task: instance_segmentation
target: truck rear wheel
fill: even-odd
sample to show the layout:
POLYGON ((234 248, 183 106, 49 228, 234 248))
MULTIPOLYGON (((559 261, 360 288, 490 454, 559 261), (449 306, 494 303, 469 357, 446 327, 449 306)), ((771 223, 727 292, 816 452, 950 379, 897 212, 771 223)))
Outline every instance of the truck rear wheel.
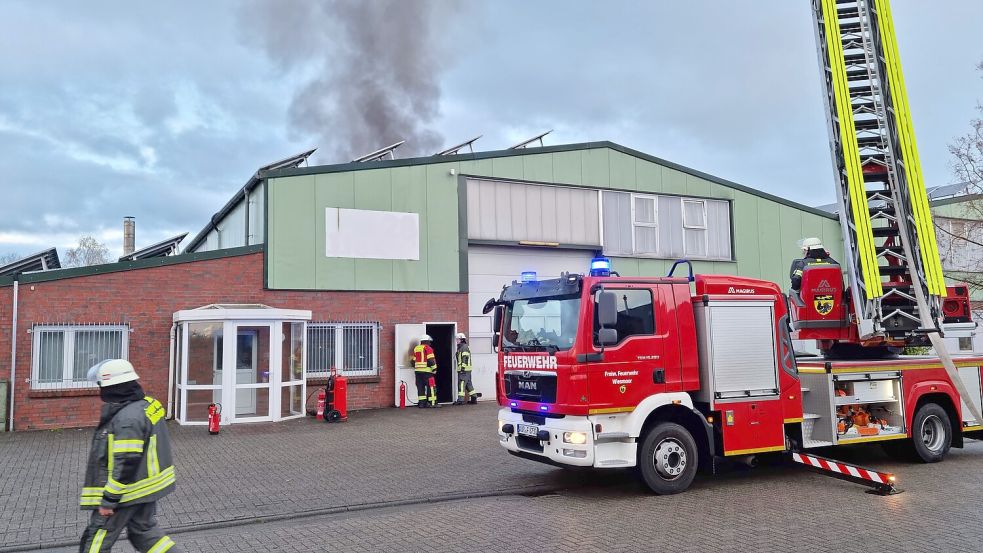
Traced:
POLYGON ((912 440, 891 441, 883 443, 882 447, 890 456, 900 460, 930 463, 942 461, 951 446, 952 438, 952 430, 949 417, 944 408, 935 403, 926 403, 919 408, 912 421, 912 440))
POLYGON ((936 403, 926 403, 917 411, 913 420, 912 431, 914 449, 918 459, 927 463, 938 462, 942 460, 951 447, 952 437, 952 429, 949 417, 945 410, 936 403))
POLYGON ((698 466, 698 450, 694 439, 684 427, 675 423, 664 422, 656 425, 646 434, 639 452, 638 466, 642 477, 648 487, 657 494, 662 495, 676 494, 686 490, 692 482, 696 474, 698 466))

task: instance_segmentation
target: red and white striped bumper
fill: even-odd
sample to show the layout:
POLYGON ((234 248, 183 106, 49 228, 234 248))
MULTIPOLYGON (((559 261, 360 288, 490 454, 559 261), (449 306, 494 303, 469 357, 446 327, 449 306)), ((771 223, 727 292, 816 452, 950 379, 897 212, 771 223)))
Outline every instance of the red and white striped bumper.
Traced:
POLYGON ((818 472, 841 479, 850 481, 874 488, 877 492, 886 495, 900 493, 895 487, 895 475, 888 473, 884 473, 813 455, 792 452, 792 460, 818 472))

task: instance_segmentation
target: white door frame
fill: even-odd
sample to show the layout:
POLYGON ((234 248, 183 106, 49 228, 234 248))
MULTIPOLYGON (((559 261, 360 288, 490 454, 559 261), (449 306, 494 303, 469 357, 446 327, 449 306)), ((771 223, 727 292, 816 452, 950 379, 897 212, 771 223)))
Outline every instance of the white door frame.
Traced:
POLYGON ((282 325, 272 321, 226 320, 223 324, 223 336, 236 336, 235 340, 223 339, 223 368, 230 366, 237 367, 238 332, 240 327, 265 327, 269 328, 270 346, 268 369, 269 373, 268 383, 236 384, 236 371, 223 370, 223 400, 222 423, 274 421, 273 413, 279 413, 280 372, 272 369, 280 366, 282 343, 282 325), (268 394, 268 407, 265 415, 249 416, 237 416, 236 411, 236 391, 250 389, 266 389, 268 394))

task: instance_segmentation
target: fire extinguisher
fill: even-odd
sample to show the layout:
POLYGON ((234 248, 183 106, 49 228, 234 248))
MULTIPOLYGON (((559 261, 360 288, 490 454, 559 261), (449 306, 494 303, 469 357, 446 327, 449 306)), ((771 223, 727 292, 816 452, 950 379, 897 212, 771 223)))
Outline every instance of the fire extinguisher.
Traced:
POLYGON ((220 427, 220 417, 222 410, 221 404, 213 403, 208 406, 208 430, 209 434, 215 435, 219 433, 220 427))
POLYGON ((316 418, 318 420, 323 420, 324 416, 325 409, 326 403, 326 393, 324 389, 321 389, 318 393, 317 399, 316 418))
POLYGON ((399 409, 405 409, 406 405, 406 385, 405 381, 401 381, 399 391, 399 409))

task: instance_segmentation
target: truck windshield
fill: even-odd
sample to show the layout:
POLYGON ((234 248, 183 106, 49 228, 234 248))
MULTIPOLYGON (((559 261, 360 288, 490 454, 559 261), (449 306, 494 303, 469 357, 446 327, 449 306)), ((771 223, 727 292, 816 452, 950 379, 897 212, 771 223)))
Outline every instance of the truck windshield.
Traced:
POLYGON ((579 295, 515 300, 507 309, 502 342, 504 349, 514 351, 554 351, 570 349, 574 342, 578 327, 580 305, 581 301, 579 295))

